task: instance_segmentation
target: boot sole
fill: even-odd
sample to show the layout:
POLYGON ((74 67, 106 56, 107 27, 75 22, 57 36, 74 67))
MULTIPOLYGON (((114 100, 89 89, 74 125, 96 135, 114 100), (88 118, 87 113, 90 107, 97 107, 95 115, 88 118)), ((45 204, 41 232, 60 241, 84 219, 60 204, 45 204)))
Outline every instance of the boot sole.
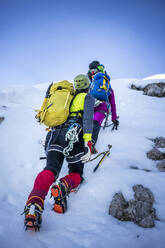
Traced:
POLYGON ((64 214, 64 209, 62 205, 55 203, 54 202, 53 210, 58 213, 60 214, 64 214))
POLYGON ((32 215, 30 214, 26 216, 25 223, 25 230, 27 231, 28 230, 37 232, 35 231, 39 231, 40 227, 37 223, 37 220, 36 215, 32 215))

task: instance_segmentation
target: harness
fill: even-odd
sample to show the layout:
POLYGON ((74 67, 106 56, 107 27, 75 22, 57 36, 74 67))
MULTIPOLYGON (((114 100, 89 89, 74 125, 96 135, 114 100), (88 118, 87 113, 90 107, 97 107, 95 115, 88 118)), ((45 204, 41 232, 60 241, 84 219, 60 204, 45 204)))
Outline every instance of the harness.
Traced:
POLYGON ((72 156, 68 157, 69 155, 69 152, 73 150, 74 146, 74 142, 75 143, 79 141, 79 135, 82 129, 82 127, 80 123, 80 119, 78 116, 78 112, 76 117, 70 117, 67 121, 67 122, 55 128, 53 128, 51 129, 51 133, 49 139, 47 143, 46 150, 46 155, 51 151, 57 151, 63 153, 64 157, 65 156, 69 158, 67 159, 72 160, 72 156), (65 147, 60 146, 62 145, 55 144, 57 138, 63 128, 67 128, 68 129, 65 135, 65 141, 70 143, 65 147))

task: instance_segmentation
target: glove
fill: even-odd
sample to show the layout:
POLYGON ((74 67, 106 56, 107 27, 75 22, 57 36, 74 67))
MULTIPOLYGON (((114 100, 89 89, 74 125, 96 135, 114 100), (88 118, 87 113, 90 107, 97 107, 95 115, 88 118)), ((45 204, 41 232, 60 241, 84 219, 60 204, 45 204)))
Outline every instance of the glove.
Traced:
POLYGON ((98 105, 101 103, 103 102, 97 99, 95 99, 95 103, 94 107, 100 106, 98 105))
POLYGON ((117 120, 112 120, 113 124, 112 130, 110 131, 117 130, 119 125, 119 121, 116 119, 117 120))
POLYGON ((82 163, 86 163, 87 162, 90 160, 92 147, 92 142, 90 141, 86 142, 85 140, 84 145, 84 154, 81 158, 82 163))

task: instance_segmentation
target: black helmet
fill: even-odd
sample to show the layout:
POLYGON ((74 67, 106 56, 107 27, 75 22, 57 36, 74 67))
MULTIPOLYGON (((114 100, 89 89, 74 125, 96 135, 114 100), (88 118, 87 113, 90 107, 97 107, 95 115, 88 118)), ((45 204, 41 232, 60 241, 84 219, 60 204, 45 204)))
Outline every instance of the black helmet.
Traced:
POLYGON ((96 60, 94 61, 92 61, 89 65, 89 69, 97 69, 97 68, 100 64, 100 62, 96 60))

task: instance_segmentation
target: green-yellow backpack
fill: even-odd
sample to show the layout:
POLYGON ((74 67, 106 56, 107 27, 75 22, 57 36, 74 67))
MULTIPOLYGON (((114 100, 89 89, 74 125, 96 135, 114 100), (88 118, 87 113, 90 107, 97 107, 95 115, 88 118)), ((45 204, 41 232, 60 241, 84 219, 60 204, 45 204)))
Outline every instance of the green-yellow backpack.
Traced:
POLYGON ((54 82, 50 88, 49 93, 47 98, 45 98, 41 108, 38 112, 39 112, 36 117, 37 118, 39 119, 40 124, 42 123, 46 125, 48 127, 55 127, 64 123, 67 119, 69 115, 69 111, 71 102, 75 94, 75 90, 74 89, 73 84, 66 80, 63 81, 55 83, 54 82))

